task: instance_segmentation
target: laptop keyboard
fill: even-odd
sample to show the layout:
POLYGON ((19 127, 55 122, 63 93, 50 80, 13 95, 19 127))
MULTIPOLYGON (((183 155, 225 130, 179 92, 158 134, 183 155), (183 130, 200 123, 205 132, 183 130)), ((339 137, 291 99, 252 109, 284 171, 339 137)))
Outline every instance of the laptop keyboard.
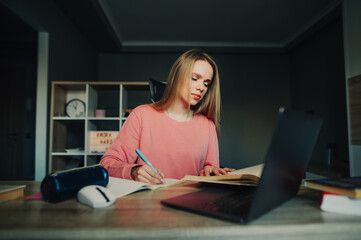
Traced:
POLYGON ((250 206, 253 197, 254 189, 244 189, 235 193, 231 195, 227 195, 214 200, 202 202, 195 205, 196 208, 209 212, 220 212, 229 215, 240 216, 244 216, 247 212, 250 206))

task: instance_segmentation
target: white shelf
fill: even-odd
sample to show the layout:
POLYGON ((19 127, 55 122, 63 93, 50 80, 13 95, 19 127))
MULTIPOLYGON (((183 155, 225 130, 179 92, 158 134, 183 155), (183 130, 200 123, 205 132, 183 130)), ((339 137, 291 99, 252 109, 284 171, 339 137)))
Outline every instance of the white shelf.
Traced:
POLYGON ((53 120, 84 120, 87 118, 83 117, 53 117, 53 120))
POLYGON ((86 119, 91 120, 119 120, 119 117, 107 117, 103 118, 93 117, 89 117, 86 119))
POLYGON ((86 152, 88 153, 82 152, 72 152, 74 153, 68 152, 70 153, 66 152, 52 152, 51 155, 54 156, 81 156, 85 155, 94 156, 100 156, 104 155, 105 152, 86 152))
POLYGON ((52 152, 51 155, 54 156, 81 156, 85 155, 85 152, 74 152, 72 153, 68 152, 70 153, 66 152, 52 152))
POLYGON ((149 82, 52 82, 50 126, 49 147, 48 172, 51 172, 65 169, 78 163, 82 166, 95 163, 99 161, 104 152, 90 152, 88 143, 91 131, 119 131, 126 118, 123 113, 127 109, 132 109, 141 104, 150 103, 149 82), (85 102, 86 106, 85 117, 67 117, 65 111, 65 106, 67 102, 74 98, 78 98, 85 102), (106 110, 106 117, 95 117, 95 111, 100 105, 104 105, 106 110), (84 152, 66 152, 66 149, 76 148, 80 147, 84 149, 84 152), (142 97, 144 94, 144 102, 142 97))
POLYGON ((91 153, 86 153, 86 155, 93 156, 100 156, 104 155, 105 152, 100 152, 94 153, 96 152, 89 152, 91 153))

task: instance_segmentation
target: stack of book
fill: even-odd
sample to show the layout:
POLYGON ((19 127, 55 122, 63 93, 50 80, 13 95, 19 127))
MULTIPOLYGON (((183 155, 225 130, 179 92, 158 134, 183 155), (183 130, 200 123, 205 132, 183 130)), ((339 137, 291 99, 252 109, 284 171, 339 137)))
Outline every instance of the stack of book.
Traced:
POLYGON ((339 213, 357 215, 361 215, 361 177, 351 177, 347 178, 329 179, 305 180, 305 186, 317 190, 322 191, 322 196, 320 208, 324 211, 339 213))
POLYGON ((23 198, 24 194, 24 188, 27 186, 25 185, 0 185, 0 203, 10 200, 18 198, 23 198))

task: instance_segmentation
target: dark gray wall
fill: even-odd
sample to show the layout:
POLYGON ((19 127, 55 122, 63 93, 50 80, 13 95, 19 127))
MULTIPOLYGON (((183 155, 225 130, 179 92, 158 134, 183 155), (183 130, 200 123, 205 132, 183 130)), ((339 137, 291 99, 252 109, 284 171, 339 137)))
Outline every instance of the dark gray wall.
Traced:
POLYGON ((37 43, 38 35, 36 31, 5 7, 0 4, 0 78, 2 81, 2 86, 0 89, 0 108, 4 110, 0 117, 0 150, 3 154, 0 171, 0 178, 4 180, 16 180, 20 179, 27 180, 34 180, 34 168, 35 164, 34 160, 35 150, 35 113, 34 109, 35 99, 37 59, 37 43))
POLYGON ((290 106, 288 60, 286 55, 279 54, 279 55, 248 54, 244 55, 216 55, 215 57, 220 69, 222 101, 223 109, 221 127, 220 149, 221 165, 230 166, 236 168, 240 168, 260 163, 263 161, 276 122, 279 107, 284 106, 290 106))
POLYGON ((152 53, 126 53, 122 54, 100 54, 99 57, 98 81, 148 81, 149 77, 153 78, 160 81, 166 81, 170 70, 174 61, 175 61, 180 54, 152 53))
MULTIPOLYGON (((222 109, 221 135, 220 142, 220 159, 223 166, 238 168, 244 167, 262 162, 276 121, 277 113, 279 106, 290 106, 288 62, 287 56, 282 54, 210 54, 218 64, 221 79, 222 109)), ((149 77, 159 80, 165 81, 173 63, 180 54, 144 54, 130 53, 128 54, 101 54, 99 58, 99 81, 147 81, 149 77)))
POLYGON ((28 0, 0 0, 4 5, 26 22, 37 31, 49 32, 49 67, 48 71, 49 77, 49 81, 97 81, 97 51, 59 9, 52 1, 40 0, 26 1, 28 0))
MULTIPOLYGON (((48 86, 47 99, 42 99, 39 101, 50 103, 50 94, 51 81, 97 81, 98 58, 98 54, 94 47, 89 42, 68 19, 57 7, 52 1, 42 0, 35 0, 31 1, 23 0, 0 0, 1 4, 25 22, 37 32, 49 32, 49 50, 48 81, 48 86)), ((40 157, 37 157, 37 164, 36 168, 43 169, 45 173, 47 163, 46 154, 48 146, 40 146, 41 152, 37 153, 40 157)), ((36 75, 31 81, 26 83, 36 87, 32 89, 27 87, 26 91, 33 91, 32 96, 36 96, 35 91, 37 86, 36 75)), ((28 161, 32 161, 34 167, 35 155, 28 152, 30 154, 25 156, 24 161, 28 161)), ((46 136, 48 136, 48 125, 42 125, 41 129, 37 129, 37 132, 47 133, 46 136)), ((32 109, 32 111, 38 111, 42 112, 47 111, 46 116, 49 116, 49 111, 50 105, 49 103, 47 109, 32 109)), ((31 126, 24 122, 25 127, 35 129, 34 121, 31 126)), ((21 41, 14 40, 15 49, 17 44, 21 45, 21 41)), ((33 66, 37 67, 37 62, 32 62, 33 66)), ((14 109, 14 111, 23 111, 23 109, 14 109)), ((28 162, 24 162, 24 166, 29 166, 28 162)), ((36 119, 42 123, 43 119, 36 119)), ((16 108, 20 108, 19 104, 16 108)), ((44 121, 49 122, 49 121, 44 119, 44 121)))
MULTIPOLYGON (((222 99, 223 103, 220 149, 221 165, 237 168, 245 167, 262 161, 270 139, 277 116, 277 109, 281 106, 290 106, 292 97, 292 105, 300 109, 313 111, 317 114, 321 114, 330 118, 326 126, 331 125, 332 130, 318 146, 314 158, 324 162, 325 156, 324 143, 332 143, 340 137, 344 136, 342 119, 345 115, 342 106, 345 100, 344 91, 338 79, 340 74, 339 67, 344 58, 339 50, 341 33, 332 26, 319 32, 317 36, 301 43, 298 47, 293 48, 289 55, 273 53, 267 54, 254 53, 236 54, 211 54, 218 64, 220 71, 222 99), (339 125, 341 130, 336 130, 339 125), (292 86, 289 85, 292 78, 292 86)), ((165 80, 174 61, 180 54, 153 53, 145 54, 136 53, 120 54, 100 54, 99 59, 95 49, 81 33, 77 30, 51 1, 41 0, 0 0, 7 7, 23 19, 36 30, 49 32, 50 41, 49 50, 49 81, 57 80, 66 81, 147 81, 149 77, 159 80, 165 80)))
POLYGON ((290 56, 291 90, 292 108, 309 111, 322 117, 324 121, 314 153, 311 160, 327 166, 328 156, 327 144, 335 144, 335 160, 341 162, 348 162, 348 157, 346 99, 344 62, 342 25, 341 15, 291 50, 289 54, 290 56))

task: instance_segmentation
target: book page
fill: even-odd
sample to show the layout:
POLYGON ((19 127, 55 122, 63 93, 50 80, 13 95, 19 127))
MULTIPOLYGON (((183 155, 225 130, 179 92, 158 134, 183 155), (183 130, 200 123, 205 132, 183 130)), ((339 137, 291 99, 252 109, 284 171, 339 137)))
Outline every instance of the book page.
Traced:
POLYGON ((113 194, 116 198, 122 197, 138 191, 147 189, 151 190, 156 189, 163 187, 168 187, 168 186, 176 184, 180 182, 180 180, 174 179, 165 179, 165 184, 161 184, 153 185, 137 181, 130 180, 119 178, 113 177, 109 177, 109 182, 107 186, 107 187, 113 194))
POLYGON ((228 174, 226 175, 220 175, 202 176, 187 175, 182 179, 185 180, 190 180, 197 181, 201 180, 222 181, 239 181, 252 179, 254 180, 258 180, 258 177, 254 175, 246 174, 228 174))
POLYGON ((163 184, 149 185, 151 189, 156 189, 164 187, 168 187, 179 183, 183 182, 182 180, 167 178, 163 179, 165 180, 165 183, 163 184))
POLYGON ((259 179, 262 173, 264 164, 259 164, 254 166, 242 169, 237 170, 233 172, 229 172, 227 175, 211 176, 200 176, 186 175, 183 179, 183 180, 194 181, 212 183, 224 184, 235 185, 248 185, 253 186, 257 185, 259 179))
POLYGON ((263 170, 264 164, 259 164, 257 165, 237 170, 236 170, 233 172, 232 172, 227 173, 231 175, 240 174, 249 174, 257 176, 260 178, 263 170))

